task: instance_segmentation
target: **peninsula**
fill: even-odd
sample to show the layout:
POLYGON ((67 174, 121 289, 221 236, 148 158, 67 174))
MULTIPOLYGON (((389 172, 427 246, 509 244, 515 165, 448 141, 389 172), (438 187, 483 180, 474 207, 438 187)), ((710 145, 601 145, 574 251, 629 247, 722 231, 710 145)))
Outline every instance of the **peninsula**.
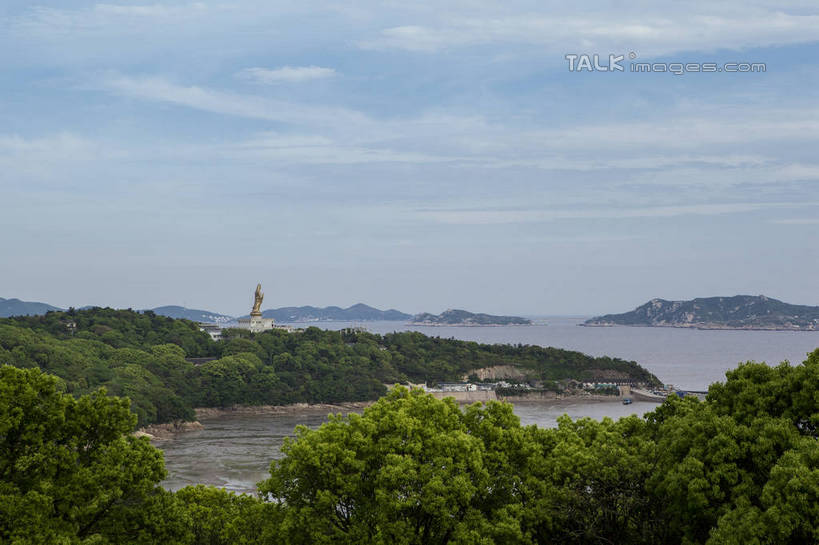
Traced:
POLYGON ((473 313, 463 310, 453 309, 449 309, 438 315, 428 313, 423 313, 415 315, 409 325, 440 326, 496 326, 519 325, 531 325, 532 321, 526 318, 511 316, 501 316, 478 313, 473 313))
POLYGON ((617 326, 677 327, 707 329, 793 330, 800 331, 819 331, 819 306, 793 305, 761 295, 757 296, 738 295, 730 297, 720 297, 698 298, 687 301, 670 301, 662 299, 653 299, 629 312, 618 314, 611 314, 593 318, 580 325, 587 326, 617 326))
POLYGON ((486 385, 486 380, 510 382, 532 394, 540 391, 563 392, 575 383, 642 384, 652 388, 662 384, 653 374, 633 361, 607 357, 597 357, 558 348, 504 344, 487 344, 428 336, 411 330, 378 335, 355 327, 339 331, 308 327, 300 330, 273 328, 255 332, 249 328, 227 328, 216 341, 195 322, 128 310, 93 308, 85 310, 53 311, 41 316, 22 316, 0 319, 0 362, 23 368, 38 368, 60 378, 63 392, 77 396, 93 393, 103 386, 110 395, 128 396, 139 426, 194 420, 194 407, 224 408, 242 405, 334 404, 377 400, 394 384, 455 384, 465 388, 465 379, 486 385))

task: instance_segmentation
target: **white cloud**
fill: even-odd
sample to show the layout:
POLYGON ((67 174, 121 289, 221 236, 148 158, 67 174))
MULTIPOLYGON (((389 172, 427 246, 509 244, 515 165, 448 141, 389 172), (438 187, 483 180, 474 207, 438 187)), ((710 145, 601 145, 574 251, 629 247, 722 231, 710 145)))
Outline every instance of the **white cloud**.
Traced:
POLYGON ((258 67, 248 68, 241 71, 238 76, 242 78, 263 84, 290 83, 295 83, 318 79, 323 79, 335 76, 336 72, 335 69, 316 66, 297 67, 286 66, 274 69, 270 69, 258 67))
POLYGON ((429 17, 421 24, 392 26, 382 29, 377 35, 360 40, 359 46, 366 49, 401 49, 411 51, 433 52, 445 49, 486 45, 516 45, 539 46, 547 53, 637 52, 640 56, 649 57, 681 51, 710 51, 724 48, 733 49, 812 42, 818 41, 819 14, 811 13, 787 13, 784 6, 773 3, 751 7, 744 4, 691 4, 682 2, 674 6, 663 3, 620 8, 615 13, 605 6, 585 6, 581 13, 565 4, 559 4, 559 9, 542 8, 533 12, 512 3, 504 13, 472 14, 465 10, 448 12, 440 18, 429 17))
MULTIPOLYGON (((446 3, 424 1, 405 3, 362 2, 353 8, 322 0, 304 5, 249 0, 245 2, 212 2, 124 4, 102 3, 72 10, 35 6, 9 19, 11 34, 33 37, 49 42, 67 38, 66 46, 76 47, 75 41, 89 41, 98 47, 127 35, 154 35, 153 24, 173 33, 159 33, 166 39, 181 35, 206 49, 214 33, 230 32, 240 44, 246 36, 255 44, 256 32, 247 33, 248 28, 269 33, 272 41, 281 36, 304 37, 289 30, 308 25, 326 42, 343 46, 352 43, 367 49, 391 49, 431 52, 449 49, 493 45, 493 54, 502 53, 504 48, 524 45, 531 56, 533 47, 562 62, 564 53, 636 51, 642 59, 677 52, 730 50, 818 42, 819 12, 814 2, 787 1, 663 2, 637 1, 615 6, 601 0, 586 2, 581 8, 564 3, 536 3, 526 0, 512 0, 500 3, 466 1, 446 3), (329 19, 340 19, 345 23, 327 26, 329 19)), ((255 75, 263 81, 300 81, 333 75, 319 66, 264 69, 255 75)), ((116 43, 116 49, 123 49, 128 44, 116 43)))
POLYGON ((557 171, 589 172, 609 169, 632 170, 635 183, 682 185, 757 183, 815 180, 819 174, 819 167, 811 162, 779 153, 774 161, 766 144, 776 144, 779 150, 787 141, 803 145, 819 141, 819 110, 796 107, 762 110, 754 108, 720 111, 695 106, 671 115, 665 112, 653 119, 638 122, 573 124, 560 127, 542 128, 514 120, 432 113, 409 118, 379 119, 349 108, 316 106, 248 94, 232 93, 194 85, 182 85, 157 77, 131 77, 115 75, 102 80, 102 87, 121 95, 220 114, 287 124, 290 129, 275 136, 271 133, 229 145, 232 153, 319 163, 353 163, 388 160, 450 163, 471 167, 499 169, 521 168, 557 171), (319 138, 305 145, 304 139, 319 138))
POLYGON ((115 33, 133 29, 133 24, 142 27, 160 22, 170 22, 179 23, 189 21, 192 16, 206 14, 212 11, 205 3, 195 2, 193 3, 172 5, 160 4, 140 4, 124 5, 99 3, 87 8, 77 9, 62 9, 43 6, 35 6, 18 16, 10 20, 12 30, 19 35, 51 39, 55 37, 73 35, 86 35, 90 32, 99 33, 115 33))
POLYGON ((372 123, 366 116, 353 110, 329 107, 300 105, 290 102, 253 96, 241 95, 194 86, 179 85, 162 78, 154 77, 135 78, 122 76, 111 76, 102 81, 102 87, 120 94, 152 101, 169 103, 213 113, 299 125, 324 126, 339 124, 348 124, 355 129, 372 123))
POLYGON ((277 163, 350 165, 389 162, 421 164, 450 161, 454 158, 428 153, 399 150, 380 145, 355 144, 347 141, 332 139, 325 136, 309 136, 268 133, 222 149, 223 154, 232 158, 251 158, 272 161, 277 163))
POLYGON ((774 224, 791 225, 819 225, 819 218, 793 218, 789 219, 784 219, 774 220, 769 222, 774 224))
POLYGON ((92 141, 68 132, 61 132, 53 135, 35 138, 25 138, 19 135, 0 135, 0 159, 7 158, 23 161, 29 160, 42 161, 48 161, 58 159, 84 159, 93 157, 95 146, 92 141))
POLYGON ((419 210, 418 215, 438 223, 468 225, 484 225, 543 222, 570 219, 623 219, 646 218, 666 218, 693 215, 703 215, 707 216, 742 213, 775 208, 794 208, 806 206, 817 207, 819 203, 723 203, 719 204, 698 204, 642 207, 616 207, 573 209, 559 209, 537 210, 533 209, 519 210, 474 209, 464 210, 419 210))
POLYGON ((49 180, 57 187, 62 187, 77 183, 82 177, 76 177, 78 172, 85 172, 89 165, 96 165, 111 160, 122 162, 128 159, 130 151, 118 148, 107 141, 96 141, 86 136, 68 131, 60 131, 49 134, 34 136, 24 136, 17 134, 0 134, 0 172, 5 173, 0 178, 0 186, 5 191, 15 187, 32 189, 31 183, 38 184, 49 180))
POLYGON ((101 3, 94 6, 94 11, 100 14, 124 17, 140 17, 153 18, 175 16, 188 14, 192 11, 203 11, 207 9, 206 4, 199 2, 173 6, 159 4, 126 5, 108 4, 101 3))

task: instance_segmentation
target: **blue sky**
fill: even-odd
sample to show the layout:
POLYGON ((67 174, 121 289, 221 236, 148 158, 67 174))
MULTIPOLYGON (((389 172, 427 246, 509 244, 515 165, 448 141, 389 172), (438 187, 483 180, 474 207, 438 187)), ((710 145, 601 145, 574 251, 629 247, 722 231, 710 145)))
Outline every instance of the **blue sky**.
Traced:
POLYGON ((819 305, 819 76, 819 6, 814 2, 587 2, 581 7, 555 2, 283 2, 10 2, 0 5, 0 296, 44 301, 61 306, 93 304, 141 308, 173 303, 235 314, 246 312, 256 281, 265 286, 265 307, 364 303, 414 312, 461 308, 486 312, 530 314, 590 314, 628 310, 649 299, 761 293, 796 303, 819 305), (569 72, 566 54, 629 54, 644 62, 765 62, 766 72, 704 74, 569 72))

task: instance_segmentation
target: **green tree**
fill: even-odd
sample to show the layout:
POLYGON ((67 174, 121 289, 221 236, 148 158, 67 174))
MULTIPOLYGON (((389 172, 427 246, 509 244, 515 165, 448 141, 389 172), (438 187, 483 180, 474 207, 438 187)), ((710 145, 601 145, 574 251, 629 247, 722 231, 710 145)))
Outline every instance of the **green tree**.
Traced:
POLYGON ((717 412, 724 415, 729 415, 741 422, 746 423, 759 416, 783 417, 788 419, 804 434, 819 438, 819 398, 816 394, 819 389, 819 348, 808 355, 807 359, 800 365, 791 366, 787 361, 773 368, 761 363, 748 362, 727 373, 727 382, 713 384, 709 389, 708 400, 717 412))
POLYGON ((585 418, 573 421, 566 415, 558 419, 558 428, 532 430, 540 449, 526 473, 523 519, 525 527, 536 543, 574 544, 653 543, 657 513, 645 482, 651 474, 656 453, 656 445, 649 435, 644 420, 635 416, 613 420, 606 418, 601 421, 585 418))
POLYGON ((648 482, 656 501, 664 505, 668 543, 705 543, 712 531, 723 517, 736 518, 737 514, 728 514, 738 509, 740 513, 747 513, 749 508, 759 509, 763 507, 760 500, 774 468, 786 452, 799 447, 804 440, 795 426, 785 419, 760 416, 742 424, 730 416, 720 415, 710 403, 681 403, 677 414, 667 417, 660 427, 657 442, 658 462, 655 470, 648 482))
POLYGON ((484 419, 473 409, 467 416, 452 399, 438 400, 421 392, 397 388, 359 415, 333 416, 317 430, 298 427, 296 439, 287 441, 283 447, 285 457, 271 464, 271 477, 258 486, 261 493, 286 505, 281 528, 292 543, 374 543, 407 544, 492 543, 492 527, 501 526, 504 535, 520 538, 516 522, 503 507, 510 497, 509 482, 501 489, 491 471, 500 467, 500 459, 489 460, 484 439, 495 438, 506 428, 519 428, 519 423, 508 409, 490 409, 484 419), (490 500, 495 493, 502 498, 501 505, 490 500))
POLYGON ((244 545, 278 543, 278 522, 282 509, 281 505, 262 502, 258 497, 246 495, 238 495, 219 488, 198 485, 181 489, 174 496, 184 507, 191 536, 190 545, 244 545))
POLYGON ((129 400, 109 397, 103 391, 77 398, 57 392, 55 378, 34 369, 22 370, 7 366, 0 366, 0 542, 18 544, 67 543, 149 543, 184 540, 186 534, 172 496, 157 485, 165 475, 161 453, 144 439, 130 436, 137 419, 129 410, 129 400))

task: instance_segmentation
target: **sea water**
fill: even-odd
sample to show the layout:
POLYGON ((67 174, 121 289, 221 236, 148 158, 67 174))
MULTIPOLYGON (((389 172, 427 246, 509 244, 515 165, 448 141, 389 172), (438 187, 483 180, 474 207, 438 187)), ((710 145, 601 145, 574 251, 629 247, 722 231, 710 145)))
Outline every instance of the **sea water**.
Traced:
MULTIPOLYGON (((578 327, 583 317, 547 317, 538 319, 539 325, 491 327, 427 327, 409 326, 399 322, 323 322, 312 324, 291 324, 297 327, 313 325, 329 329, 362 326, 375 333, 415 330, 428 335, 490 343, 530 344, 575 350, 596 356, 606 355, 636 361, 666 383, 685 390, 706 390, 709 384, 724 380, 725 372, 741 362, 752 360, 776 364, 784 360, 797 364, 804 360, 806 354, 819 346, 819 332, 702 330, 674 328, 616 327, 578 327)), ((154 442, 164 451, 169 477, 163 484, 174 490, 190 484, 209 484, 240 492, 253 492, 256 483, 267 476, 270 462, 280 456, 280 447, 298 424, 316 428, 326 419, 326 411, 311 410, 295 414, 257 415, 232 415, 203 421, 205 429, 181 434, 172 439, 154 442)), ((604 402, 567 401, 555 404, 520 404, 514 408, 523 425, 555 426, 558 417, 565 413, 572 417, 615 418, 632 414, 641 415, 656 408, 655 403, 639 402, 624 406, 620 401, 604 402)))

